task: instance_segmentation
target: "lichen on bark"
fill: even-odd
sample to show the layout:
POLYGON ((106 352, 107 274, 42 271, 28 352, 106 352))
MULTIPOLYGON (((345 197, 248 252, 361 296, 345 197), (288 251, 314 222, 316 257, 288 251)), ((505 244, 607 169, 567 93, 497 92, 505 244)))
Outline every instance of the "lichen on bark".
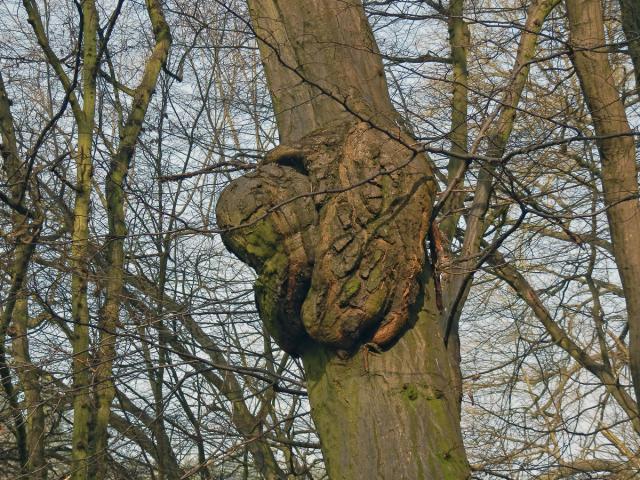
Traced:
POLYGON ((410 147, 412 140, 394 125, 376 126, 358 120, 331 124, 307 135, 293 145, 282 145, 271 151, 255 171, 233 181, 221 194, 217 209, 218 224, 223 230, 222 238, 229 249, 256 270, 258 277, 255 288, 257 305, 268 330, 282 349, 299 355, 309 339, 341 350, 353 350, 363 343, 372 342, 382 346, 392 343, 401 333, 409 318, 408 312, 418 293, 418 276, 423 268, 425 257, 424 241, 428 227, 435 186, 427 158, 410 147))
POLYGON ((312 245, 317 215, 311 198, 305 195, 310 191, 311 185, 307 177, 290 167, 269 163, 234 181, 223 191, 217 205, 217 220, 220 227, 231 229, 222 235, 225 245, 243 261, 255 269, 258 275, 254 288, 259 311, 267 329, 276 342, 286 351, 297 354, 305 342, 306 336, 300 317, 300 309, 309 285, 313 255, 312 245))

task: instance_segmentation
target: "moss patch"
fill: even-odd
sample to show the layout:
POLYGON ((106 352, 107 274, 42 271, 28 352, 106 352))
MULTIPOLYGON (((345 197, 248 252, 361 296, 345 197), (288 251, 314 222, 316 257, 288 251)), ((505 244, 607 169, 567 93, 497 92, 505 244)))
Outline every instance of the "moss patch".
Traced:
POLYGON ((402 388, 402 393, 404 397, 405 398, 410 401, 414 401, 418 399, 419 394, 418 387, 414 384, 409 383, 405 383, 402 388))

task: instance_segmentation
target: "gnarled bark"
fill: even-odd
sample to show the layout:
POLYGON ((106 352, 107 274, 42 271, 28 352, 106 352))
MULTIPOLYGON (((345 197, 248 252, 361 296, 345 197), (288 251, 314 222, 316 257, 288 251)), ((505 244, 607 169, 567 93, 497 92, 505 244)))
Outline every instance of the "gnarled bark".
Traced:
POLYGON ((418 293, 418 277, 425 260, 424 244, 434 192, 433 177, 426 158, 366 122, 340 123, 315 131, 293 146, 278 147, 255 172, 233 182, 222 194, 218 204, 218 223, 222 228, 235 228, 223 237, 231 250, 257 270, 256 297, 262 316, 273 337, 289 352, 300 354, 305 338, 337 348, 350 350, 364 341, 382 346, 394 341, 408 321, 408 312, 418 293))
POLYGON ((223 239, 227 247, 258 272, 259 277, 255 285, 256 301, 266 327, 270 334, 283 349, 294 354, 299 354, 306 337, 300 317, 300 310, 310 281, 313 252, 312 245, 317 216, 311 198, 303 195, 312 189, 308 178, 291 167, 275 164, 266 164, 256 171, 245 176, 229 185, 222 194, 217 206, 218 225, 232 227, 248 223, 248 227, 230 231, 223 239), (296 196, 300 197, 270 212, 278 205, 296 196))
POLYGON ((249 0, 249 4, 276 113, 282 144, 270 153, 256 171, 231 183, 218 199, 217 216, 227 246, 257 271, 256 296, 261 315, 272 336, 287 351, 302 356, 307 376, 309 398, 330 477, 336 479, 375 478, 458 479, 470 475, 461 438, 452 371, 438 318, 431 268, 425 253, 425 240, 436 187, 427 158, 414 148, 414 140, 398 128, 378 51, 360 1, 354 0, 249 0))
POLYGON ((468 469, 462 445, 453 376, 439 324, 431 271, 425 260, 424 244, 435 189, 426 159, 365 122, 340 123, 312 133, 293 146, 279 146, 256 171, 232 182, 220 197, 217 210, 219 226, 229 229, 223 236, 227 246, 259 273, 255 288, 260 314, 272 336, 287 352, 303 356, 313 414, 319 433, 331 478, 465 478, 468 469), (389 347, 383 352, 369 353, 369 344, 389 347))

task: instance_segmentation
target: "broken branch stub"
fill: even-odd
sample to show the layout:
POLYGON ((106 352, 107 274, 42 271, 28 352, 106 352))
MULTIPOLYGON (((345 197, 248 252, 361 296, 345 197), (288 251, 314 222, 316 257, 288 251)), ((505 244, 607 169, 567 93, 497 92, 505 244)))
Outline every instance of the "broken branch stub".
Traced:
MULTIPOLYGON (((256 299, 261 316, 270 334, 285 351, 299 355, 309 339, 340 349, 350 350, 368 341, 385 347, 399 337, 409 320, 409 311, 419 291, 419 275, 425 263, 425 242, 435 189, 433 176, 425 156, 417 153, 379 129, 364 122, 348 122, 313 131, 295 145, 282 145, 271 151, 256 171, 235 180, 221 193, 217 208, 218 225, 226 231, 222 236, 226 246, 242 260, 254 268, 259 276, 255 286, 256 299)), ((401 141, 407 144, 413 140, 401 133, 401 141)))

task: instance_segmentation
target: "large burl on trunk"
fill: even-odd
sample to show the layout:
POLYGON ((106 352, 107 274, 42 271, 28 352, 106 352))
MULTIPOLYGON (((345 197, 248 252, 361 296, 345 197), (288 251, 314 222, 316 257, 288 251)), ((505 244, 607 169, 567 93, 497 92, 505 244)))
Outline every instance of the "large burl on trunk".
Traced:
POLYGON ((413 138, 397 126, 397 115, 391 104, 378 51, 361 4, 356 0, 257 0, 248 2, 274 104, 282 144, 267 154, 255 171, 233 181, 222 193, 217 204, 217 220, 228 248, 257 271, 255 295, 261 317, 269 333, 284 350, 303 358, 312 411, 330 477, 334 479, 464 479, 470 475, 462 443, 452 370, 438 319, 432 269, 424 249, 436 187, 429 160, 418 149, 413 138))
POLYGON ((397 139, 365 122, 346 122, 316 130, 293 145, 281 146, 271 151, 256 171, 232 182, 222 194, 218 203, 218 224, 223 228, 231 228, 222 236, 228 248, 257 271, 256 298, 261 315, 274 339, 288 352, 298 355, 304 351, 307 339, 340 349, 351 350, 366 342, 382 347, 394 341, 409 321, 409 307, 414 304, 419 290, 419 276, 425 261, 425 240, 434 192, 433 177, 425 157, 404 145, 411 140, 405 136, 397 139))

